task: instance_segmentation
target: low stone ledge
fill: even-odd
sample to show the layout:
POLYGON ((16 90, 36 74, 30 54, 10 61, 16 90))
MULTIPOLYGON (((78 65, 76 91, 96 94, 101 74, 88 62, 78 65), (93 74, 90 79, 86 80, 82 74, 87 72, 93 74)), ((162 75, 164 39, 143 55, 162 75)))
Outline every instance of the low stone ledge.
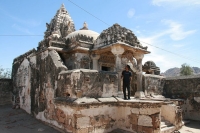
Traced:
POLYGON ((105 105, 120 106, 125 106, 133 108, 157 108, 162 106, 163 105, 163 101, 159 101, 143 100, 134 99, 130 100, 119 100, 119 98, 112 97, 108 98, 97 98, 99 99, 91 98, 85 98, 87 97, 81 98, 70 98, 58 97, 54 99, 54 102, 57 104, 64 105, 68 105, 74 107, 84 107, 105 105))
POLYGON ((109 98, 99 98, 97 99, 101 102, 118 102, 116 101, 118 100, 113 97, 109 98))
POLYGON ((84 98, 79 98, 74 101, 75 104, 81 104, 94 103, 98 103, 99 101, 97 99, 93 98, 82 97, 84 98))

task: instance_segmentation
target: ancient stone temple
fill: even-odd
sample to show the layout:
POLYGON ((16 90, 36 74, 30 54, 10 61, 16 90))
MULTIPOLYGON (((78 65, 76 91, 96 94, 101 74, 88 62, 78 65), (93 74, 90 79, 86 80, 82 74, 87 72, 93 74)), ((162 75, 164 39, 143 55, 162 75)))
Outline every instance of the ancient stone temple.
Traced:
POLYGON ((157 133, 161 132, 161 120, 170 121, 168 122, 174 126, 169 130, 172 131, 181 127, 182 117, 178 110, 177 105, 161 96, 163 91, 163 77, 159 76, 160 70, 153 62, 142 64, 142 61, 145 55, 151 53, 139 41, 132 31, 118 24, 114 24, 101 32, 100 34, 89 29, 85 21, 81 30, 75 30, 75 24, 63 4, 50 23, 46 23, 47 28, 45 32, 44 38, 38 45, 37 50, 33 49, 22 55, 14 59, 13 64, 13 91, 16 98, 19 97, 19 101, 20 107, 37 118, 63 130, 68 132, 79 133, 97 133, 110 132, 119 129, 131 132, 157 133), (122 91, 121 74, 124 68, 128 63, 131 67, 133 75, 133 79, 131 83, 131 100, 127 101, 122 99, 122 91), (171 118, 167 116, 169 113, 166 109, 170 109, 170 114, 171 118), (145 72, 149 74, 143 74, 145 72))

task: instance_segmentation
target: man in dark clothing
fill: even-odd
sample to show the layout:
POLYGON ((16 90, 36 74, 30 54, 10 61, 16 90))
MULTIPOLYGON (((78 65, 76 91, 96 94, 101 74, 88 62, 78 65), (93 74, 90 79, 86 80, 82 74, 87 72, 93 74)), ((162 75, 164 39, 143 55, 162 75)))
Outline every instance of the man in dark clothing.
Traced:
POLYGON ((123 89, 124 99, 127 100, 126 95, 126 89, 127 87, 128 95, 128 100, 130 100, 130 82, 132 78, 132 74, 130 70, 130 66, 128 65, 126 65, 125 69, 122 73, 123 83, 123 89))

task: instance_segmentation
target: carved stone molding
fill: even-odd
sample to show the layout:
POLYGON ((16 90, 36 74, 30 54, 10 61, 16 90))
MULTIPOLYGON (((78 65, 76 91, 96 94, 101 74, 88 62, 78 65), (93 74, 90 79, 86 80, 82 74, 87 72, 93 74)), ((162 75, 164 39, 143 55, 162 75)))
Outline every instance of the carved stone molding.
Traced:
POLYGON ((122 55, 124 52, 125 51, 124 48, 119 45, 117 46, 112 46, 111 48, 111 52, 115 55, 122 55))

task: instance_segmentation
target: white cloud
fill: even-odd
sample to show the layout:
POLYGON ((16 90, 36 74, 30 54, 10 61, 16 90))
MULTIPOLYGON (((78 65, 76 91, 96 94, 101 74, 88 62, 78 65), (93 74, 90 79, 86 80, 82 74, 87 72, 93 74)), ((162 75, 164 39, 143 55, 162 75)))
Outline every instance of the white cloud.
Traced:
POLYGON ((200 0, 152 0, 152 4, 158 6, 170 5, 175 6, 189 6, 200 5, 200 0))
POLYGON ((142 36, 138 37, 139 41, 144 45, 142 46, 148 46, 148 51, 152 52, 151 53, 144 56, 143 63, 150 60, 154 61, 159 68, 160 66, 161 72, 163 72, 167 70, 167 69, 175 67, 179 67, 182 63, 180 57, 178 57, 172 54, 162 50, 163 49, 169 50, 166 48, 169 47, 179 48, 184 46, 184 44, 181 44, 177 43, 178 40, 181 40, 194 33, 195 33, 195 30, 191 30, 187 31, 183 28, 183 25, 174 21, 170 20, 162 20, 161 23, 164 23, 162 24, 167 25, 167 28, 159 32, 153 34, 149 36, 142 35, 143 32, 141 30, 141 35, 142 36), (171 38, 166 44, 166 37, 170 37, 171 38), (177 42, 175 43, 168 43, 172 41, 176 41, 177 42))
POLYGON ((162 51, 158 49, 156 45, 160 44, 161 43, 160 38, 162 35, 163 37, 163 33, 159 33, 157 34, 152 36, 146 37, 138 37, 139 41, 141 42, 143 46, 148 46, 148 49, 146 49, 152 53, 145 55, 143 60, 143 64, 147 61, 151 61, 155 62, 158 67, 160 67, 161 71, 163 72, 168 69, 175 66, 174 65, 174 64, 172 65, 169 60, 169 59, 166 58, 165 54, 158 54, 162 51), (149 43, 151 45, 148 45, 149 43), (146 44, 147 42, 148 44, 146 44), (151 46, 152 45, 154 46, 151 46))
POLYGON ((196 32, 196 30, 192 30, 186 31, 183 29, 183 25, 182 25, 179 23, 175 22, 171 20, 162 20, 162 23, 168 26, 169 28, 168 30, 164 31, 164 34, 168 34, 172 40, 181 40, 192 34, 196 32))
POLYGON ((180 66, 179 62, 175 61, 177 60, 172 60, 172 58, 170 58, 174 55, 171 55, 171 54, 164 51, 160 49, 158 49, 162 47, 158 45, 160 44, 164 44, 165 43, 161 41, 161 36, 162 38, 163 33, 158 33, 158 34, 148 37, 138 37, 139 41, 144 45, 142 46, 148 46, 148 49, 146 49, 152 53, 145 55, 143 60, 143 64, 147 61, 152 61, 159 67, 160 67, 161 72, 165 72, 167 69, 172 68, 178 66, 180 66), (149 43, 151 45, 148 45, 149 43), (146 43, 144 43, 145 41, 146 43), (148 44, 146 44, 147 42, 148 44), (152 45, 154 46, 151 46, 152 45), (156 48, 157 47, 159 48, 156 48))
POLYGON ((128 18, 132 18, 134 16, 135 12, 136 11, 132 8, 128 10, 130 11, 127 12, 127 16, 128 18))

